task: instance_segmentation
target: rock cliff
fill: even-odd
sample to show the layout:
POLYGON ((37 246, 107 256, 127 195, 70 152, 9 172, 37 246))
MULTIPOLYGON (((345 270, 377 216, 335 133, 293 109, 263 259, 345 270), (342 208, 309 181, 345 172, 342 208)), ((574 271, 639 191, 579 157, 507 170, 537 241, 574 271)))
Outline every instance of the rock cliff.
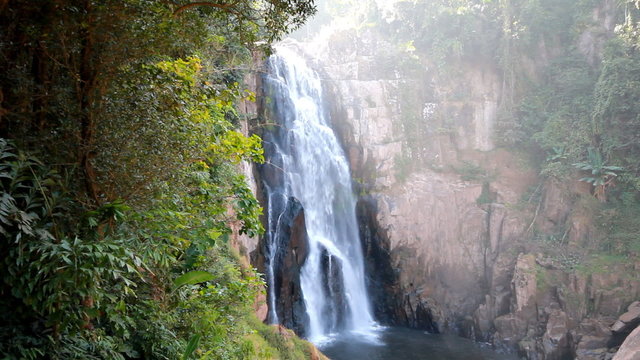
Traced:
MULTIPOLYGON (((358 208, 363 246, 368 257, 369 280, 378 318, 386 322, 458 334, 516 351, 529 359, 603 359, 617 346, 614 321, 640 294, 639 263, 602 259, 587 261, 580 249, 587 246, 598 231, 589 204, 589 188, 578 181, 566 183, 540 178, 526 153, 495 147, 494 131, 504 93, 503 75, 491 61, 464 62, 455 76, 444 77, 433 70, 434 64, 424 57, 404 66, 402 59, 413 54, 399 52, 379 34, 367 28, 339 29, 300 46, 326 80, 325 87, 331 97, 331 114, 350 161, 352 173, 361 198, 358 208)), ((581 48, 597 62, 597 43, 587 32, 581 39, 581 48)), ((606 14, 593 13, 606 21, 606 14)))

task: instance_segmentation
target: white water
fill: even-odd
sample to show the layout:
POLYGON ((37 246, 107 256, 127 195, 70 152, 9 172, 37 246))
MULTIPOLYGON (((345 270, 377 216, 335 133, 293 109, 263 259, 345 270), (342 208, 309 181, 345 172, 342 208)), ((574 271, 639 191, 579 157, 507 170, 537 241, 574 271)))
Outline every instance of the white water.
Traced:
MULTIPOLYGON (((372 315, 364 278, 364 265, 355 212, 356 200, 351 187, 351 180, 347 160, 330 125, 326 112, 323 108, 322 88, 320 79, 293 50, 278 46, 276 53, 270 60, 270 74, 265 80, 271 101, 278 102, 272 105, 286 134, 274 147, 277 151, 278 162, 284 173, 281 191, 285 199, 292 196, 298 199, 304 208, 309 244, 307 259, 301 271, 301 287, 309 322, 306 329, 306 338, 315 343, 321 343, 343 331, 374 336, 372 331, 376 325, 372 315)), ((279 229, 272 229, 280 214, 269 213, 270 240, 278 237, 273 235, 279 229)), ((270 321, 277 322, 274 293, 270 290, 270 321)), ((277 250, 271 244, 268 255, 272 261, 277 250)), ((273 269, 269 265, 267 281, 273 281, 273 269)))

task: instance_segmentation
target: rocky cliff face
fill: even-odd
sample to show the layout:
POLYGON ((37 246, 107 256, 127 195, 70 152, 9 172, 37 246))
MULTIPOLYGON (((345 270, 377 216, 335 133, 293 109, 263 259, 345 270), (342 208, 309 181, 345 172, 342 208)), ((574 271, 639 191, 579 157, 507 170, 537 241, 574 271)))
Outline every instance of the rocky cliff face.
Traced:
POLYGON ((284 250, 275 255, 273 261, 275 306, 275 311, 281 324, 299 334, 304 334, 304 327, 308 322, 300 284, 300 271, 306 259, 308 252, 308 236, 306 231, 304 211, 299 201, 294 198, 289 198, 284 211, 277 225, 280 230, 279 235, 275 240, 279 248, 284 250))
MULTIPOLYGON (((381 64, 382 54, 394 48, 378 34, 365 29, 340 30, 301 46, 326 79, 326 88, 333 98, 332 119, 342 138, 361 197, 359 212, 363 242, 370 272, 370 283, 378 317, 388 322, 437 331, 451 332, 518 351, 529 359, 605 359, 609 349, 618 345, 611 327, 617 318, 633 300, 640 298, 640 280, 637 276, 640 264, 608 261, 582 268, 579 248, 586 246, 597 231, 588 204, 589 188, 578 182, 562 183, 540 180, 524 154, 496 148, 493 139, 499 109, 504 94, 502 76, 493 64, 482 62, 463 64, 456 76, 444 78, 431 70, 432 64, 423 59, 405 69, 398 63, 381 64)), ((599 46, 587 35, 581 37, 581 48, 597 62, 595 55, 588 52, 599 46)), ((395 52, 392 57, 411 56, 395 52)), ((610 18, 598 12, 594 16, 610 18)))

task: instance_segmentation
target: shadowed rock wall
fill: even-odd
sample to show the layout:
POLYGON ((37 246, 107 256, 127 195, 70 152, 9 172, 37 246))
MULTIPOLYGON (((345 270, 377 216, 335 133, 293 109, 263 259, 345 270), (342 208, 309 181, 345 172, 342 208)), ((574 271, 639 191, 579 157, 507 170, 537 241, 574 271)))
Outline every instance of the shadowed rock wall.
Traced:
MULTIPOLYGON (((613 263, 597 269, 582 269, 572 251, 588 246, 597 233, 592 214, 584 200, 590 197, 588 186, 577 181, 565 183, 541 179, 525 154, 496 148, 493 137, 504 92, 502 74, 495 63, 488 61, 461 63, 455 76, 443 77, 436 72, 428 59, 421 59, 419 68, 403 69, 399 63, 381 64, 381 54, 391 58, 403 56, 383 36, 366 28, 338 30, 301 46, 326 80, 325 87, 332 97, 332 117, 349 158, 356 187, 361 199, 358 206, 361 231, 369 272, 369 283, 377 317, 383 322, 458 334, 518 352, 528 359, 603 359, 612 345, 612 325, 629 304, 640 297, 640 284, 638 263, 613 263)), ((592 28, 581 37, 580 51, 597 62, 598 41, 592 28)), ((554 50, 542 49, 537 59, 526 59, 532 75, 549 62, 554 50)), ((604 5, 594 11, 594 20, 610 21, 611 2, 604 1, 604 5)), ((605 23, 602 31, 612 31, 605 23)))

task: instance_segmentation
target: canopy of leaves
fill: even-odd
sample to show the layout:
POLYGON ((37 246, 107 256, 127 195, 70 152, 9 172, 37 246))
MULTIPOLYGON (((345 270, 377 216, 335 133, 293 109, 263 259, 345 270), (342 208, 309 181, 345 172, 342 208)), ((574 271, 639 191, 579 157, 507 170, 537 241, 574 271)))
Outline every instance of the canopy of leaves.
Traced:
POLYGON ((38 2, 19 0, 0 3, 0 176, 0 256, 0 312, 9 315, 0 318, 0 357, 28 359, 107 359, 251 358, 254 350, 249 339, 252 305, 263 284, 252 269, 239 267, 237 256, 231 249, 230 239, 239 233, 255 236, 261 232, 260 207, 237 168, 242 161, 263 161, 261 141, 258 136, 246 136, 237 130, 241 117, 236 108, 237 102, 251 100, 253 94, 242 87, 242 80, 255 59, 268 52, 271 43, 299 25, 316 10, 312 0, 217 1, 211 2, 148 0, 67 0, 38 2))

